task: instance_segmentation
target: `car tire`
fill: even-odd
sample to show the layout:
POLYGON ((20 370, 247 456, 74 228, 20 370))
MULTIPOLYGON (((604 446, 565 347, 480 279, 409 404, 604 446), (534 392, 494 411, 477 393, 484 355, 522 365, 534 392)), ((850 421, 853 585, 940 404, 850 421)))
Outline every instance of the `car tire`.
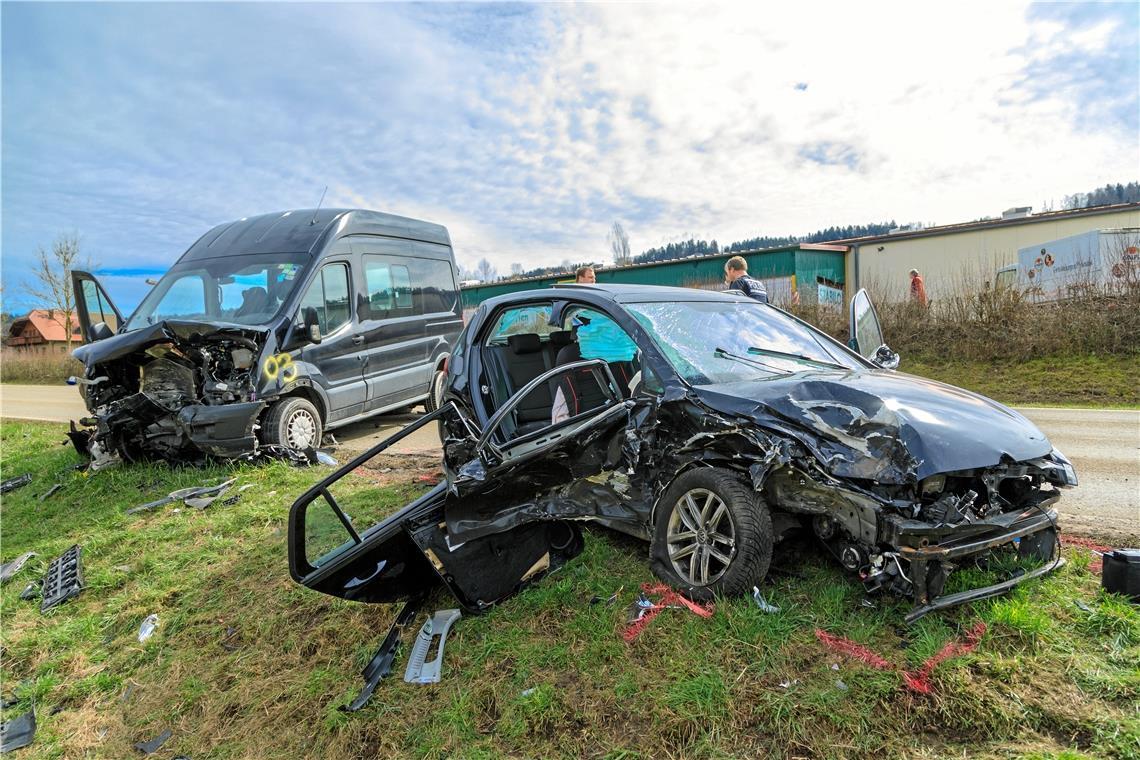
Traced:
POLYGON ((273 404, 262 425, 262 439, 267 444, 274 444, 296 449, 315 448, 320 446, 323 433, 323 425, 319 412, 311 402, 301 397, 290 397, 273 404))
POLYGON ((707 601, 716 596, 738 596, 749 592, 765 578, 770 564, 774 540, 770 513, 766 504, 738 474, 726 469, 702 467, 685 472, 671 483, 660 500, 651 547, 652 568, 656 575, 694 600, 707 601))
POLYGON ((447 376, 445 371, 438 370, 432 374, 432 378, 429 384, 428 395, 424 403, 426 413, 430 413, 438 409, 442 402, 442 398, 444 386, 447 376))

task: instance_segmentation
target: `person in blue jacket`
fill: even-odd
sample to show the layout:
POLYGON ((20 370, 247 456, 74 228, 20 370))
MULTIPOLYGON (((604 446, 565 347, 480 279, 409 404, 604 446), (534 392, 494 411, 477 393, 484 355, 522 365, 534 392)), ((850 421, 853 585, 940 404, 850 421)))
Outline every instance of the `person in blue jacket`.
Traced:
POLYGON ((725 279, 729 290, 737 290, 754 299, 763 303, 768 303, 768 298, 765 285, 760 281, 749 276, 747 272, 747 262, 742 256, 734 256, 725 263, 725 279))

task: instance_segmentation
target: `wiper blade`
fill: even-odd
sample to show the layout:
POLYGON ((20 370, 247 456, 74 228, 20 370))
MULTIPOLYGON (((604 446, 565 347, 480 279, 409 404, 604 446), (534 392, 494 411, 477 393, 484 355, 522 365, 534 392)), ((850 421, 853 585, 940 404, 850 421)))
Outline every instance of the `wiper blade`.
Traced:
POLYGON ((800 354, 796 354, 792 353, 754 347, 751 347, 746 350, 750 354, 790 359, 811 365, 828 368, 849 369, 844 365, 817 359, 800 354))
POLYGON ((780 374, 792 374, 787 370, 781 369, 754 359, 729 352, 722 348, 714 348, 713 354, 718 357, 730 359, 753 366, 762 368, 780 374))

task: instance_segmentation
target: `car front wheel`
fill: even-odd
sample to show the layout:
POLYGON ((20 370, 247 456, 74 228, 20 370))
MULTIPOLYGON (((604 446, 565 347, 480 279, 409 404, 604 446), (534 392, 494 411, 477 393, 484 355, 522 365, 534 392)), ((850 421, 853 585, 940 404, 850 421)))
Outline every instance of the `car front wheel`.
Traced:
POLYGON ((771 561, 773 542, 771 519, 767 506, 737 473, 719 468, 700 468, 686 471, 669 486, 659 504, 651 550, 653 570, 660 578, 695 600, 706 601, 716 595, 733 596, 747 593, 764 579, 771 561))
POLYGON ((281 445, 296 449, 317 448, 322 441, 323 427, 320 415, 315 406, 305 398, 291 397, 278 402, 271 407, 262 427, 262 436, 265 443, 281 445))

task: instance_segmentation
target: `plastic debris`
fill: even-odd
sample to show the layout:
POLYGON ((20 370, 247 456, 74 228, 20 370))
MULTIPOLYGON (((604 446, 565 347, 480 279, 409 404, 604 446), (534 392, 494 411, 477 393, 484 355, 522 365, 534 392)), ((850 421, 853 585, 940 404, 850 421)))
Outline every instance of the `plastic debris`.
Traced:
POLYGON ((1075 599, 1074 603, 1078 608, 1087 613, 1092 613, 1093 611, 1091 607, 1086 603, 1079 599, 1075 599))
POLYGON ((34 709, 11 720, 0 723, 0 753, 5 753, 28 746, 32 743, 36 729, 34 709))
POLYGON ((632 642, 662 610, 672 608, 684 608, 703 618, 711 617, 713 613, 713 606, 704 607, 682 596, 668 586, 660 584, 643 584, 637 600, 630 609, 637 612, 635 619, 628 621, 627 627, 622 635, 626 642, 632 642), (660 601, 655 603, 648 599, 647 594, 660 594, 660 601))
POLYGON ((41 613, 46 611, 78 595, 84 589, 84 581, 81 558, 81 547, 75 544, 60 556, 52 561, 41 585, 42 600, 41 605, 41 613))
POLYGON ((351 704, 343 708, 349 712, 358 711, 367 704, 380 681, 391 673, 393 663, 399 648, 403 629, 414 620, 423 600, 421 595, 408 601, 397 615, 385 638, 368 664, 362 672, 365 683, 361 691, 351 704))
POLYGON ((533 694, 537 691, 537 687, 532 687, 527 689, 526 689, 521 692, 520 696, 524 698, 528 697, 533 694))
POLYGON ((25 474, 4 480, 0 484, 0 494, 5 494, 17 489, 25 486, 31 482, 32 478, 30 472, 25 474))
POLYGON ((168 740, 172 737, 172 731, 167 729, 153 739, 145 742, 141 741, 134 744, 135 749, 139 750, 144 754, 148 755, 155 752, 168 740))
POLYGON ((37 582, 30 582, 20 593, 19 598, 26 601, 34 599, 40 595, 40 584, 37 582))
POLYGON ((832 671, 839 671, 839 665, 838 663, 834 663, 830 666, 832 671))
POLYGON ((145 618, 140 627, 137 638, 140 643, 143 643, 153 635, 159 624, 159 616, 156 614, 151 614, 145 618))
POLYGON ((837 689, 841 691, 848 691, 849 687, 840 679, 837 679, 835 683, 837 689))
POLYGON ((52 486, 43 494, 39 497, 39 501, 42 503, 63 488, 63 486, 61 483, 57 483, 52 486))
POLYGON ((799 683, 799 679, 788 679, 780 682, 780 687, 786 689, 799 683))
POLYGON ((22 554, 10 562, 0 565, 0 584, 5 583, 21 570, 29 559, 38 555, 34 552, 29 551, 22 554))
POLYGON ((329 466, 338 466, 339 462, 336 458, 325 452, 320 450, 316 450, 313 456, 318 464, 329 466))
POLYGON ((768 614, 772 614, 780 612, 780 608, 767 602, 762 595, 758 587, 754 585, 752 597, 761 611, 768 614))
POLYGON ((412 649, 404 677, 405 682, 422 684, 438 682, 440 679, 446 639, 452 624, 462 616, 458 609, 439 610, 423 624, 412 649), (434 660, 425 661, 435 638, 439 641, 434 660))
POLYGON ((133 514, 154 509, 178 501, 182 501, 188 506, 201 510, 207 508, 235 482, 237 478, 233 478, 216 485, 179 489, 157 500, 143 504, 127 510, 125 514, 133 514))
POLYGON ((233 652, 240 648, 237 644, 233 643, 234 638, 238 633, 237 629, 231 626, 227 626, 225 634, 220 642, 219 642, 222 648, 229 652, 233 652))

